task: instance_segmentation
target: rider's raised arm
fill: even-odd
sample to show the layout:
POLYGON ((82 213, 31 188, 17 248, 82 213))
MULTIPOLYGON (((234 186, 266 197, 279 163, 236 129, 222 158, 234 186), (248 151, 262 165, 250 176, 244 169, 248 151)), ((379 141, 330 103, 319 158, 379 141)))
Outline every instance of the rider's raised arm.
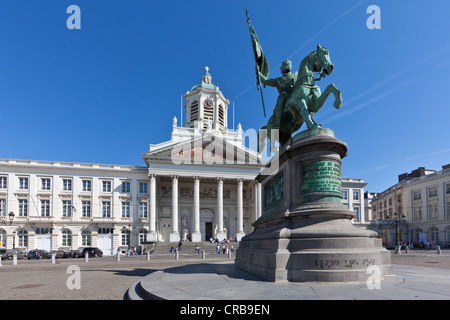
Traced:
POLYGON ((271 86, 273 87, 277 87, 278 84, 276 79, 271 79, 264 76, 263 74, 259 73, 260 78, 262 83, 265 85, 271 86))

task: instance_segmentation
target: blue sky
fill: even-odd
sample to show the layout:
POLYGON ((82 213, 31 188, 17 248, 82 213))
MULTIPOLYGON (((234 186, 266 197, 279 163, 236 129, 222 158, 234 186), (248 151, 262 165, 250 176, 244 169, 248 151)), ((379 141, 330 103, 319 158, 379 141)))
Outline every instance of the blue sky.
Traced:
MULTIPOLYGON (((417 1, 333 1, 164 1, 66 0, 30 1, 1 0, 0 8, 0 158, 136 165, 145 165, 140 153, 148 152, 149 145, 169 140, 173 115, 180 119, 180 96, 200 81, 205 66, 209 66, 212 80, 231 101, 228 126, 233 127, 233 101, 235 126, 240 122, 244 129, 258 129, 268 121, 263 115, 260 95, 255 86, 254 64, 245 12, 247 8, 270 64, 270 77, 280 77, 279 66, 284 59, 290 58, 296 71, 302 59, 320 44, 328 48, 336 72, 318 83, 323 90, 332 82, 343 91, 343 105, 341 110, 334 110, 332 95, 315 117, 316 121, 333 130, 336 136, 348 144, 350 153, 343 161, 343 177, 364 178, 368 185, 365 190, 381 192, 396 183, 398 174, 411 171, 420 166, 437 170, 450 161, 449 91, 450 57, 450 4, 449 0, 417 1), (68 30, 66 8, 73 3, 81 8, 81 30, 68 30), (381 8, 381 30, 371 30, 366 27, 367 7, 374 4, 381 8)), ((276 88, 265 87, 264 96, 268 117, 272 111, 277 98, 276 88)))

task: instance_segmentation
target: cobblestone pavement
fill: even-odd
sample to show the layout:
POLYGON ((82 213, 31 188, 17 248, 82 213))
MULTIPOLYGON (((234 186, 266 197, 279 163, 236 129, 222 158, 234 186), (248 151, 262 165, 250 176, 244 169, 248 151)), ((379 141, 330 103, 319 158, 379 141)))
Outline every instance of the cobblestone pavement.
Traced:
POLYGON ((403 250, 401 254, 393 254, 392 252, 391 258, 392 264, 409 265, 413 266, 426 267, 438 268, 443 269, 450 269, 450 250, 441 250, 441 254, 437 254, 436 250, 414 250, 407 254, 405 254, 403 250))
MULTIPOLYGON (((51 260, 19 260, 17 265, 12 265, 12 261, 3 261, 0 270, 0 300, 122 300, 129 287, 137 281, 149 274, 163 269, 190 264, 209 262, 231 261, 226 255, 212 255, 207 255, 204 261, 200 256, 188 255, 181 255, 178 261, 171 255, 152 256, 151 261, 146 261, 144 257, 121 257, 121 261, 116 261, 114 257, 91 258, 86 263, 83 258, 73 259, 58 259, 58 264, 51 264, 51 260), (74 284, 74 274, 69 266, 78 266, 80 271, 80 288, 69 289, 67 283, 74 284)), ((450 269, 450 250, 443 250, 439 256, 435 250, 417 250, 407 254, 392 254, 392 263, 395 264, 450 269)))

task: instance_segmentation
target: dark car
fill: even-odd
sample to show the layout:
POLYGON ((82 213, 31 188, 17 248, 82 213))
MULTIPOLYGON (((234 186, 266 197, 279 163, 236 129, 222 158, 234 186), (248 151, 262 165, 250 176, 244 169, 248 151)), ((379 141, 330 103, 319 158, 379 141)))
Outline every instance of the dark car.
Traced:
POLYGON ((95 247, 91 247, 87 248, 84 248, 83 251, 83 257, 87 251, 89 257, 102 257, 103 253, 99 248, 95 247))
POLYGON ((74 253, 74 257, 77 258, 84 257, 84 253, 83 250, 75 250, 73 251, 74 253))
POLYGON ((51 255, 48 251, 44 250, 30 250, 27 255, 27 259, 38 259, 36 258, 43 259, 50 259, 51 257, 51 255))
POLYGON ((2 260, 6 260, 8 257, 8 250, 4 249, 0 249, 0 256, 2 260))
POLYGON ((75 258, 75 252, 72 250, 63 250, 62 257, 63 258, 75 258))

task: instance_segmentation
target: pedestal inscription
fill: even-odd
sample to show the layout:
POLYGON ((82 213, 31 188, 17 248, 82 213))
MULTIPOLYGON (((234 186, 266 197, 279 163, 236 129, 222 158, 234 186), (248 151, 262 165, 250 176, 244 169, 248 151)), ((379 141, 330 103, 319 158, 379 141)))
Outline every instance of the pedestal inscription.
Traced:
POLYGON ((334 161, 311 161, 302 164, 302 193, 323 192, 323 191, 330 192, 334 192, 340 195, 341 193, 341 167, 339 163, 334 161))

